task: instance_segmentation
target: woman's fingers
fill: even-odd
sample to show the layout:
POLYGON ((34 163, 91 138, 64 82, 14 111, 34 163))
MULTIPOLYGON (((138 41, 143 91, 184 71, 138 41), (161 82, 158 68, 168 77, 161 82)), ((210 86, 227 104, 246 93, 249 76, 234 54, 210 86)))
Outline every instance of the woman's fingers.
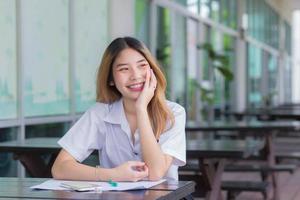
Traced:
POLYGON ((129 164, 132 166, 141 166, 145 165, 145 162, 139 161, 129 161, 129 164))
POLYGON ((150 84, 150 88, 155 89, 156 89, 157 81, 157 80, 154 73, 152 69, 151 70, 151 75, 150 84))
POLYGON ((146 80, 145 81, 144 88, 149 88, 150 80, 151 75, 150 72, 151 69, 149 67, 146 73, 146 80))

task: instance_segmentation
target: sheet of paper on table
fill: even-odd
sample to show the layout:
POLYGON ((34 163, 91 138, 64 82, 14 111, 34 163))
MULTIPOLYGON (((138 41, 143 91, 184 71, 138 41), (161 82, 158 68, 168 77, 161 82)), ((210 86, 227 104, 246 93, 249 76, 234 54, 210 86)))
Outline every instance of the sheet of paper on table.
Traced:
POLYGON ((96 185, 100 187, 102 191, 122 191, 140 189, 145 189, 150 188, 161 183, 165 181, 165 179, 164 179, 157 181, 148 181, 128 182, 118 182, 117 186, 113 186, 108 182, 102 182, 82 181, 76 181, 58 180, 50 179, 38 185, 33 186, 30 188, 34 189, 55 190, 71 190, 63 186, 63 183, 78 183, 82 184, 86 183, 96 185))

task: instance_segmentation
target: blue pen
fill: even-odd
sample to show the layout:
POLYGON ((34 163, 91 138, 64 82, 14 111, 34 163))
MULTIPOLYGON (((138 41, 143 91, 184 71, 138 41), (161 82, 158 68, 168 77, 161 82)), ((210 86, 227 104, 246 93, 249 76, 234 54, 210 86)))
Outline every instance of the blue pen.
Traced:
POLYGON ((118 183, 113 181, 110 179, 109 179, 108 183, 113 187, 117 187, 118 185, 118 183))

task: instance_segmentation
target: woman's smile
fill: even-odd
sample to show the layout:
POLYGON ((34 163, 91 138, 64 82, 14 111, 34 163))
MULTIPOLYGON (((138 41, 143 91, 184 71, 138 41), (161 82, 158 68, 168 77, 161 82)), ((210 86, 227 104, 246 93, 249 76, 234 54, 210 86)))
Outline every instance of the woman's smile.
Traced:
POLYGON ((144 86, 144 82, 140 83, 138 83, 132 84, 126 87, 128 88, 132 91, 137 92, 142 91, 144 86))

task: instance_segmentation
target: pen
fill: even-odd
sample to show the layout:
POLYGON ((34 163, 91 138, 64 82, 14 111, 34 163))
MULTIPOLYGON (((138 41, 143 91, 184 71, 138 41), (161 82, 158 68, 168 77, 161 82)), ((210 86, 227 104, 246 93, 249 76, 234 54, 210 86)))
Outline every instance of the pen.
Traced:
POLYGON ((109 179, 108 183, 113 187, 117 187, 118 185, 118 183, 113 181, 111 180, 113 179, 109 179))

